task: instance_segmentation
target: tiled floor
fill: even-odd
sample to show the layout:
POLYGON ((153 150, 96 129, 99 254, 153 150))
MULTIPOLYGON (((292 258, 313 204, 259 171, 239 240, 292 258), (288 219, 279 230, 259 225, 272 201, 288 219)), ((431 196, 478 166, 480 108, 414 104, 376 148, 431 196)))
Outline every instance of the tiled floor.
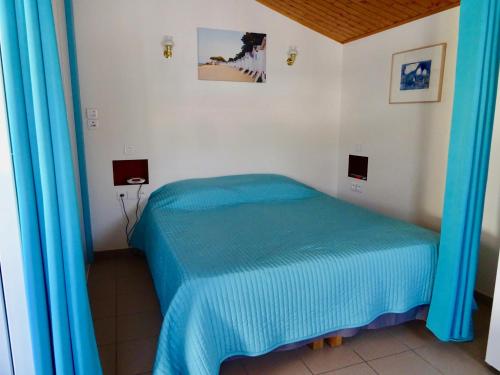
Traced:
MULTIPOLYGON (((337 375, 430 375, 438 374, 465 375, 499 374, 484 364, 484 358, 489 320, 489 311, 487 305, 481 305, 476 317, 476 341, 464 344, 447 344, 438 342, 425 328, 421 321, 381 330, 365 331, 352 338, 345 339, 342 347, 312 351, 307 346, 293 351, 271 353, 261 357, 244 359, 223 363, 221 375, 309 375, 314 374, 337 375)), ((149 374, 152 369, 161 322, 161 314, 145 259, 139 255, 128 253, 121 253, 117 255, 100 258, 90 266, 88 285, 98 345, 105 374, 128 375, 149 374)))

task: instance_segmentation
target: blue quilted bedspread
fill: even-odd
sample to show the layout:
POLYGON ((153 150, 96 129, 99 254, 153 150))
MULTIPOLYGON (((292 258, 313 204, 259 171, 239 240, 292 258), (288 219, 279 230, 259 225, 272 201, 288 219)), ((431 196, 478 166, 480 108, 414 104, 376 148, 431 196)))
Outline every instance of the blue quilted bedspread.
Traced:
POLYGON ((238 355, 256 356, 271 351, 280 346, 316 337, 340 329, 364 326, 385 312, 401 313, 430 301, 438 250, 438 235, 428 230, 380 215, 326 195, 286 177, 275 175, 243 175, 206 179, 186 180, 166 185, 153 193, 132 238, 133 246, 145 250, 164 317, 154 369, 155 374, 215 375, 226 358, 238 355))

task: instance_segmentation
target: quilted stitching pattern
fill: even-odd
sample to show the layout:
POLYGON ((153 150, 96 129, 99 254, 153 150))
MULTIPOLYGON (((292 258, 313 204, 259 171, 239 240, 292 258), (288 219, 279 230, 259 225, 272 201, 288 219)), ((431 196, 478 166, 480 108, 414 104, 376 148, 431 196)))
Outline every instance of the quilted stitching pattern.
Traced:
POLYGON ((339 329, 363 326, 382 314, 390 312, 401 313, 430 302, 439 239, 437 233, 400 221, 391 219, 331 197, 282 176, 270 175, 246 175, 184 181, 167 185, 153 194, 133 237, 133 244, 146 252, 164 316, 155 367, 155 374, 177 374, 216 375, 224 359, 237 355, 260 355, 282 345, 315 337, 339 329))

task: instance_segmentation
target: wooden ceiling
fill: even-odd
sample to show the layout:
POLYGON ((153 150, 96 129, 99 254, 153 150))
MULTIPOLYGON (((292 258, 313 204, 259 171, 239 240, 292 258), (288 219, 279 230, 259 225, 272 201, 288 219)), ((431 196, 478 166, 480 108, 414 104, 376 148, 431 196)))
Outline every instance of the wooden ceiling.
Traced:
POLYGON ((371 35, 396 26, 446 10, 459 5, 461 0, 256 0, 260 3, 320 33, 341 43, 345 43, 371 35))

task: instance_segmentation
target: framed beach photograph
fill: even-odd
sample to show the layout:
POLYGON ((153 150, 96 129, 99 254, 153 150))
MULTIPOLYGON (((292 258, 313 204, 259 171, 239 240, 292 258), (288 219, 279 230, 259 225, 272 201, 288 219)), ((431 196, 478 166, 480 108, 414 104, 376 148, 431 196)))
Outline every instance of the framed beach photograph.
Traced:
POLYGON ((446 43, 442 43, 420 48, 394 53, 392 57, 392 62, 389 104, 405 103, 439 102, 441 99, 443 76, 446 52, 446 43))
POLYGON ((262 33, 233 31, 203 28, 198 28, 198 80, 223 81, 230 81, 254 83, 265 83, 267 78, 266 69, 266 45, 267 35, 262 33))

